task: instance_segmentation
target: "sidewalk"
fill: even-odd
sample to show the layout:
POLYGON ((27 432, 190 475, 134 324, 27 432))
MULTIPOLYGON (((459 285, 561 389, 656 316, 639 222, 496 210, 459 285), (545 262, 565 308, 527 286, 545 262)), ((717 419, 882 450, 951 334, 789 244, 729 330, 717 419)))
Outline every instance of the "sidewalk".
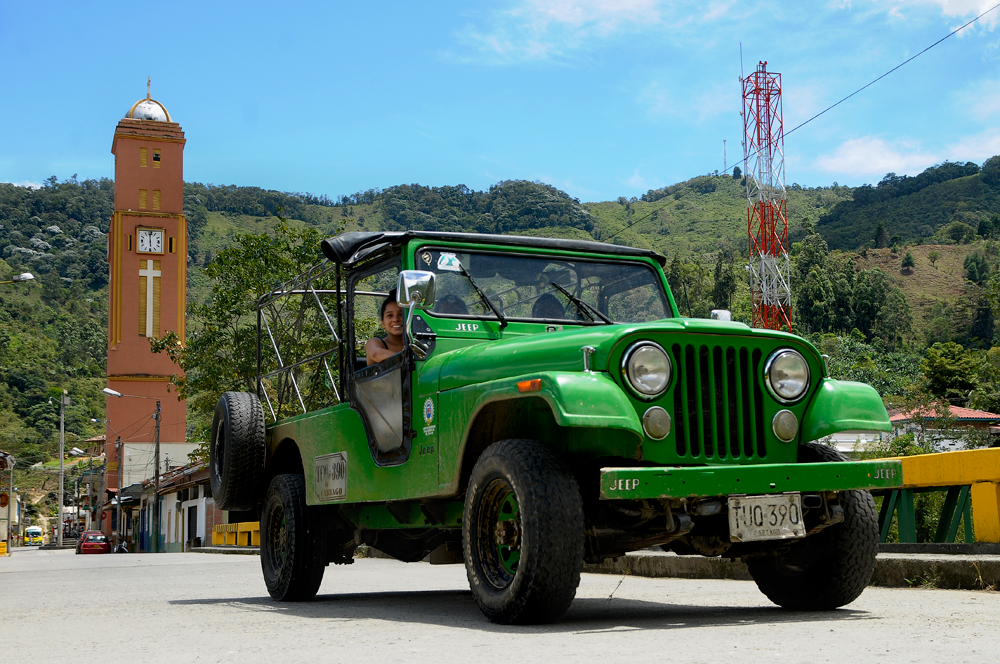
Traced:
MULTIPOLYGON (((993 553, 995 545, 983 547, 989 553, 960 554, 933 552, 934 548, 949 545, 907 545, 932 550, 925 553, 879 552, 871 585, 887 587, 918 587, 979 590, 988 589, 1000 589, 1000 554, 993 553)), ((595 564, 584 566, 583 572, 661 578, 752 580, 744 562, 697 556, 685 556, 654 550, 644 550, 595 564)), ((192 549, 191 552, 220 554, 259 555, 259 547, 212 546, 192 549)), ((368 557, 389 557, 373 549, 368 557)))
MULTIPOLYGON (((957 589, 1000 589, 1000 555, 991 554, 898 553, 880 552, 877 557, 876 566, 871 585, 889 587, 927 587, 957 589)), ((751 580, 746 565, 741 561, 695 556, 679 556, 673 553, 646 550, 629 554, 598 564, 585 566, 584 572, 611 574, 628 574, 638 576, 659 578, 718 579, 751 580)))

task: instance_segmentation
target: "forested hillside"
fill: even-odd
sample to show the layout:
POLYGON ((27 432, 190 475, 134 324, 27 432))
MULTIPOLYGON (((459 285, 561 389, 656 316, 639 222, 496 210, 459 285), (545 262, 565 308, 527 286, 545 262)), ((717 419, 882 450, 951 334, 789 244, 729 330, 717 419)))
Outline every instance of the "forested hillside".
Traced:
POLYGON ((873 247, 913 242, 926 243, 944 240, 960 241, 965 237, 974 237, 981 219, 1000 215, 1000 155, 985 161, 982 169, 972 161, 964 164, 949 162, 928 169, 915 177, 899 176, 889 172, 876 186, 866 185, 854 189, 850 200, 840 203, 818 220, 818 229, 832 249, 855 250, 866 246, 873 247))
MULTIPOLYGON (((944 163, 912 178, 889 174, 875 187, 787 187, 797 332, 854 336, 854 344, 842 346, 872 355, 893 350, 913 359, 905 376, 890 368, 867 370, 891 391, 916 378, 912 372, 927 344, 952 342, 981 353, 993 345, 996 298, 1000 201, 1000 156, 983 165, 944 163)), ((210 303, 212 283, 203 269, 241 233, 273 233, 282 215, 293 226, 331 234, 344 230, 414 229, 528 234, 591 239, 656 249, 668 256, 668 277, 683 314, 705 316, 713 307, 729 307, 740 320, 749 317, 749 296, 745 278, 746 240, 745 189, 740 176, 703 175, 632 198, 584 204, 548 184, 507 180, 480 192, 461 185, 438 187, 409 184, 337 197, 195 183, 185 184, 185 211, 189 221, 189 302, 210 303)), ((10 440, 24 461, 35 462, 53 454, 60 390, 66 388, 74 399, 66 417, 69 441, 103 433, 102 426, 89 420, 102 417, 107 297, 106 233, 114 202, 111 180, 59 181, 53 176, 38 190, 0 183, 0 277, 31 270, 38 281, 0 286, 0 441, 10 440)), ((862 371, 853 361, 843 371, 862 371)))

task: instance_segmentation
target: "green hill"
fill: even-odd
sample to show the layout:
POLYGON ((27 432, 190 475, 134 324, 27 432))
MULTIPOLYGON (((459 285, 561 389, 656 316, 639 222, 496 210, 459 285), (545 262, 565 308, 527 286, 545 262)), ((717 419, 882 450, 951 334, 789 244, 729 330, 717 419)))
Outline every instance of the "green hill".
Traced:
MULTIPOLYGON (((507 180, 480 192, 464 186, 429 187, 409 184, 333 198, 247 187, 185 184, 185 211, 190 223, 188 301, 202 304, 212 294, 202 268, 240 232, 262 232, 275 228, 279 214, 298 226, 312 226, 329 235, 345 230, 460 230, 593 239, 654 249, 668 255, 670 280, 687 313, 704 316, 712 306, 726 306, 745 317, 750 307, 742 266, 747 252, 745 188, 738 178, 706 174, 629 199, 584 203, 547 184, 507 180)), ((65 387, 75 396, 66 421, 69 441, 104 432, 89 419, 102 417, 107 297, 106 233, 113 208, 113 181, 59 181, 53 176, 38 190, 0 183, 0 278, 25 270, 37 274, 36 283, 0 285, 0 442, 9 440, 28 463, 52 455, 58 418, 58 393, 65 387)), ((913 342, 953 339, 989 343, 978 331, 993 327, 983 288, 967 281, 964 263, 968 254, 978 252, 996 270, 996 243, 976 236, 984 220, 1000 212, 1000 157, 993 157, 981 169, 974 164, 942 164, 911 178, 888 175, 875 187, 788 187, 788 214, 794 255, 808 234, 819 231, 831 249, 847 251, 874 245, 880 221, 885 242, 914 243, 915 268, 900 267, 906 249, 829 255, 830 270, 849 264, 853 275, 880 268, 889 286, 902 291, 913 315, 913 342), (930 256, 935 250, 941 257, 931 266, 930 256), (982 326, 985 305, 990 325, 982 326)), ((810 240, 806 252, 813 261, 816 243, 810 240)))
POLYGON ((866 185, 854 189, 850 200, 842 202, 820 218, 817 227, 832 249, 854 250, 862 247, 877 245, 876 233, 879 223, 883 225, 888 243, 893 244, 892 238, 897 237, 899 242, 923 242, 936 235, 942 236, 942 229, 953 224, 963 224, 952 229, 953 240, 958 240, 976 230, 982 219, 1000 215, 1000 155, 987 160, 981 170, 975 163, 960 164, 949 162, 928 169, 914 177, 887 175, 875 186, 866 185))

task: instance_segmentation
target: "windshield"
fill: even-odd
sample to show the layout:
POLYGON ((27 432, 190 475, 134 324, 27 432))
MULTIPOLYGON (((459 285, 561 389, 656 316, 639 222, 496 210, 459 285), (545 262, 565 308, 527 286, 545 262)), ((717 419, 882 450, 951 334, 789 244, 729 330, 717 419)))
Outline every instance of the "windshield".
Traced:
POLYGON ((102 543, 107 542, 106 536, 102 535, 92 535, 87 537, 87 542, 102 543))
POLYGON ((436 272, 436 302, 430 313, 452 317, 495 317, 462 270, 463 266, 475 282, 505 317, 514 320, 529 320, 605 325, 604 317, 615 322, 644 322, 671 317, 662 284, 657 273, 647 265, 636 262, 613 262, 477 252, 461 252, 421 248, 416 258, 419 268, 436 272))

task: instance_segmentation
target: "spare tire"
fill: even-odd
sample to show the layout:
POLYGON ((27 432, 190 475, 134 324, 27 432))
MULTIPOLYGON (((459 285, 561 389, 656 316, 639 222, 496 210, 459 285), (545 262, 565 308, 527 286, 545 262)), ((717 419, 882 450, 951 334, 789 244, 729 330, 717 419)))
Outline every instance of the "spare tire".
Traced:
POLYGON ((263 410, 256 394, 241 392, 225 392, 219 400, 215 409, 210 442, 210 480, 215 503, 221 510, 244 511, 254 509, 261 498, 265 459, 265 434, 263 410))

